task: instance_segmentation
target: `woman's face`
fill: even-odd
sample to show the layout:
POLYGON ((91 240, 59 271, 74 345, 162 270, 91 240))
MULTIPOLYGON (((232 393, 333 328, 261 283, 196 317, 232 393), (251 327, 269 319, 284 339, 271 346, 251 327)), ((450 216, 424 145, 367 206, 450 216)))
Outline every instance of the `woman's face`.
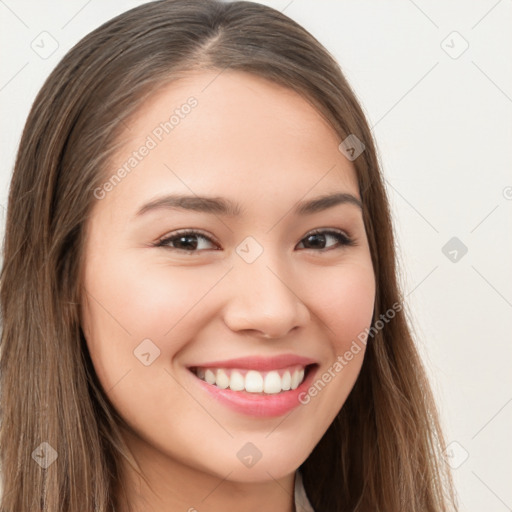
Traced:
POLYGON ((341 141, 314 108, 297 93, 249 74, 227 71, 195 73, 162 89, 146 103, 126 129, 123 149, 119 150, 101 188, 94 191, 96 200, 88 226, 84 280, 82 325, 96 373, 111 402, 134 431, 127 437, 140 463, 190 475, 202 473, 237 482, 253 482, 288 476, 306 459, 342 407, 360 371, 365 349, 350 350, 359 334, 370 326, 375 298, 374 277, 354 166, 338 148, 341 141), (314 202, 318 198, 337 194, 339 201, 314 202))

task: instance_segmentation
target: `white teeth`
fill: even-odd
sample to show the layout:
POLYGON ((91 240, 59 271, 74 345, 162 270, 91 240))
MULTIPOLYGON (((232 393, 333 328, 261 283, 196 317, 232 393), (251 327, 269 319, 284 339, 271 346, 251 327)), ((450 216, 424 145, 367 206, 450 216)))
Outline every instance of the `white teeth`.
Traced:
POLYGON ((251 370, 246 374, 245 379, 245 387, 246 391, 251 392, 257 393, 263 391, 263 378, 261 374, 257 371, 251 370))
POLYGON ((216 384, 216 386, 222 389, 229 387, 230 383, 230 379, 225 371, 221 369, 220 368, 217 372, 215 384, 216 384))
POLYGON ((277 371, 271 371, 265 376, 263 390, 265 393, 272 394, 278 393, 282 390, 281 385, 282 385, 282 381, 277 371))
POLYGON ((285 371, 285 372, 282 378, 282 389, 285 390, 290 390, 291 388, 291 375, 289 371, 285 371))
POLYGON ((222 389, 230 389, 234 391, 245 391, 251 393, 257 393, 276 394, 283 391, 294 390, 303 382, 305 374, 305 367, 295 367, 295 368, 281 372, 274 370, 267 372, 261 372, 253 370, 228 370, 220 368, 216 369, 206 369, 198 368, 195 373, 201 379, 222 389))
POLYGON ((236 391, 240 391, 244 390, 245 386, 245 381, 244 377, 241 373, 237 371, 233 371, 231 374, 229 387, 231 388, 229 389, 236 391))
POLYGON ((209 369, 208 368, 205 372, 204 380, 208 383, 211 384, 215 384, 216 380, 216 377, 214 372, 209 369))

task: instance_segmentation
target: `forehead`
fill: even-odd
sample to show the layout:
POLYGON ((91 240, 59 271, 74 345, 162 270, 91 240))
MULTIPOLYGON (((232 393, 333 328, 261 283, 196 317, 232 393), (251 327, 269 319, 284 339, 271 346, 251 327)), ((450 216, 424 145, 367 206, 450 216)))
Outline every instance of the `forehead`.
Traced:
POLYGON ((295 201, 310 192, 315 195, 343 191, 358 195, 357 175, 353 166, 338 149, 341 139, 317 110, 301 95, 290 89, 249 73, 225 70, 193 72, 180 79, 162 87, 146 100, 129 122, 129 127, 120 139, 123 145, 118 151, 110 174, 129 160, 133 152, 145 145, 152 148, 136 164, 114 193, 118 194, 123 189, 147 198, 155 195, 167 186, 199 194, 216 193, 226 196, 235 195, 237 200, 271 197, 295 201))

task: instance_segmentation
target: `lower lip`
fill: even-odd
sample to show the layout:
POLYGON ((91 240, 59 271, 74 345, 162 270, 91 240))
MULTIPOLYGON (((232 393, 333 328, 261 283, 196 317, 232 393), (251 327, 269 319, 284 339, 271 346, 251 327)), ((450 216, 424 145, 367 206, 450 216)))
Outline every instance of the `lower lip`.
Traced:
POLYGON ((196 382, 208 393, 217 400, 234 410, 245 415, 259 417, 277 417, 285 414, 302 404, 299 399, 302 393, 306 392, 310 386, 318 369, 318 365, 309 367, 305 380, 294 390, 283 391, 277 394, 262 395, 243 391, 235 391, 228 389, 223 389, 199 379, 196 375, 191 372, 196 382))

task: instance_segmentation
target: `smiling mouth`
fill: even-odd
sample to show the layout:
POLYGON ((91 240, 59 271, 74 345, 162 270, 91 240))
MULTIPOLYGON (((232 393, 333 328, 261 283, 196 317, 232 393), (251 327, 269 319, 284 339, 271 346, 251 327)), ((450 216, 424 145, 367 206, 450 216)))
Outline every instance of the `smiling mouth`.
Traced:
POLYGON ((266 371, 260 371, 249 369, 225 368, 214 368, 192 367, 189 369, 196 377, 205 382, 221 389, 229 389, 233 391, 244 391, 248 393, 264 395, 276 394, 296 389, 306 378, 310 370, 315 364, 309 365, 295 365, 276 370, 266 371))

